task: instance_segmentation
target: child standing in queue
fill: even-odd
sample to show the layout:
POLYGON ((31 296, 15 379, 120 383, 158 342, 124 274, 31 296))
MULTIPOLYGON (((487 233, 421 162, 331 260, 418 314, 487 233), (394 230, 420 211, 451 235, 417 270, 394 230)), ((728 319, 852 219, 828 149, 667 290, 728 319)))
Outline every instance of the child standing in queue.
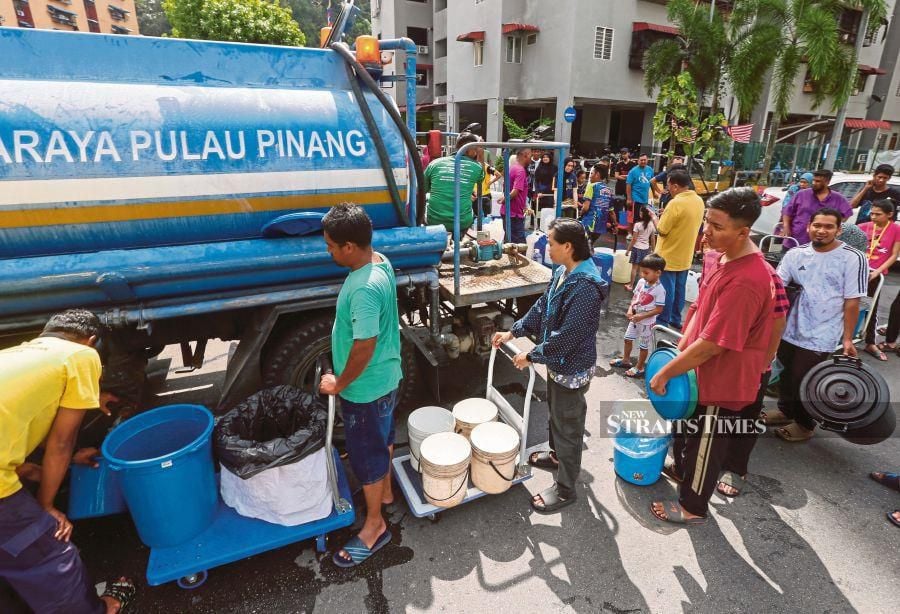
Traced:
POLYGON ((658 316, 664 309, 667 293, 659 280, 666 265, 665 259, 654 253, 645 256, 639 264, 640 277, 633 291, 633 297, 626 314, 629 323, 624 336, 624 349, 622 357, 610 361, 609 366, 628 369, 625 373, 626 377, 637 378, 643 376, 652 338, 652 329, 658 316), (639 354, 637 365, 632 365, 631 360, 632 347, 634 340, 638 340, 639 354))
POLYGON ((651 244, 656 228, 650 211, 648 206, 643 206, 639 212, 640 221, 635 224, 627 250, 630 254, 630 263, 632 264, 631 283, 625 285, 626 291, 634 291, 634 285, 638 280, 638 270, 641 262, 651 251, 651 244))

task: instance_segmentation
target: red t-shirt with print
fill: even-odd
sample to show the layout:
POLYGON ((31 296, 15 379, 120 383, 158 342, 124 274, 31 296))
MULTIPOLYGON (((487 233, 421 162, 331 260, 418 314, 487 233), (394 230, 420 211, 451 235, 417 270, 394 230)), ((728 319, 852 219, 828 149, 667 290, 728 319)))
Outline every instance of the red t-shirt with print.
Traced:
POLYGON ((696 368, 700 405, 715 406, 738 412, 755 400, 759 389, 760 374, 765 370, 766 357, 772 330, 776 291, 772 276, 774 271, 758 251, 735 260, 718 264, 710 272, 704 271, 698 300, 690 307, 686 327, 685 341, 688 346, 699 338, 721 347, 724 351, 696 368))

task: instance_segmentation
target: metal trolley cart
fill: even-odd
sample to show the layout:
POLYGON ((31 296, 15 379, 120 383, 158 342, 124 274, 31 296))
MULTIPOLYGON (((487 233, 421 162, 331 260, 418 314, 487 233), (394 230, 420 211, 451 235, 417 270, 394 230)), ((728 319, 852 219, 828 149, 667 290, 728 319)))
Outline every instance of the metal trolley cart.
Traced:
MULTIPOLYGON (((532 477, 531 468, 527 463, 527 440, 531 401, 535 380, 535 371, 532 365, 528 367, 529 377, 522 416, 518 414, 493 384, 494 368, 498 348, 492 348, 489 359, 486 392, 485 398, 491 401, 498 407, 500 419, 518 432, 520 437, 520 445, 516 473, 511 485, 519 484, 532 477)), ((413 515, 418 518, 427 517, 434 521, 438 514, 448 509, 433 505, 426 500, 423 490, 421 474, 411 465, 411 454, 393 457, 393 468, 398 482, 413 515)), ((470 479, 462 505, 482 497, 486 494, 472 484, 470 479)), ((510 360, 521 351, 511 343, 505 343, 502 352, 510 360)))

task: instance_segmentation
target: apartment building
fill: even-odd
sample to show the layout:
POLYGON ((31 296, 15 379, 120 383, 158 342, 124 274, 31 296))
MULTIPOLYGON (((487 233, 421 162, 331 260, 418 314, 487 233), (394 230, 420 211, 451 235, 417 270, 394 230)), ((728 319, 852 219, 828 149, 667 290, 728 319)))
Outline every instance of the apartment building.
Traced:
POLYGON ((118 34, 140 34, 134 0, 0 0, 0 26, 118 34))
MULTIPOLYGON (((384 38, 408 36, 418 43, 420 78, 417 89, 417 106, 421 128, 438 127, 454 130, 474 120, 484 124, 488 140, 499 139, 503 133, 504 112, 525 124, 538 117, 552 118, 558 140, 567 140, 583 153, 621 146, 653 150, 652 121, 656 104, 643 87, 641 61, 644 51, 658 39, 677 36, 678 30, 667 20, 665 0, 372 0, 373 33, 384 38), (567 121, 565 110, 575 108, 575 121, 567 121)), ((849 104, 844 142, 854 147, 879 140, 880 148, 900 148, 900 76, 894 71, 900 42, 900 25, 894 0, 888 0, 893 18, 865 40, 859 60, 857 89, 849 104)), ((799 77, 786 126, 801 125, 833 116, 828 108, 812 109, 813 97, 808 81, 799 77)), ((763 139, 773 111, 770 91, 753 116, 756 140, 763 139)), ((839 21, 845 44, 853 45, 861 12, 847 9, 839 21)), ((830 134, 829 123, 818 123, 801 137, 827 139, 830 134)), ((727 94, 723 99, 723 111, 736 122, 737 106, 727 94)), ((404 87, 399 82, 389 89, 402 106, 404 87)), ((391 68, 402 67, 402 53, 391 68)))

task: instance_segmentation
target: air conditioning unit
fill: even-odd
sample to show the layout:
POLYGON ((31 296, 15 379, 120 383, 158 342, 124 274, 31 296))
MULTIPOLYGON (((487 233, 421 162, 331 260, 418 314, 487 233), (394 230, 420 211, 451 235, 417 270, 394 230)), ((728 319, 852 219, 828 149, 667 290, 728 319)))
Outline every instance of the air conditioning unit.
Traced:
POLYGON ((417 54, 420 55, 428 55, 429 53, 429 47, 425 45, 418 45, 417 48, 417 54))
POLYGON ((433 100, 434 104, 443 104, 445 101, 445 97, 443 96, 435 96, 433 100))

